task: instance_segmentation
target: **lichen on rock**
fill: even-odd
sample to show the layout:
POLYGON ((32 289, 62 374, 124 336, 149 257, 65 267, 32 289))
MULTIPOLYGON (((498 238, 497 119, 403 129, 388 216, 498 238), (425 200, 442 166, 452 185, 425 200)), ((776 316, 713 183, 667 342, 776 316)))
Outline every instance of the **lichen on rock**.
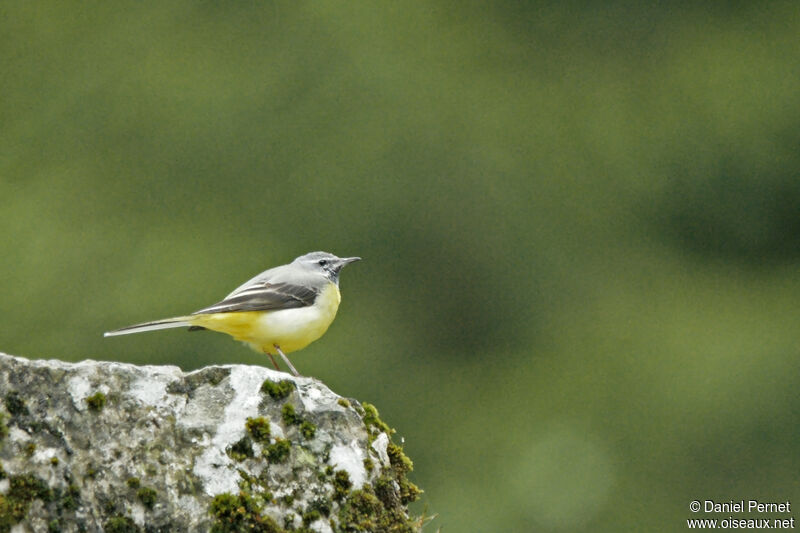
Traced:
POLYGON ((338 396, 316 379, 290 376, 264 367, 236 365, 214 366, 188 373, 171 366, 138 366, 109 362, 84 361, 79 363, 31 360, 0 354, 0 532, 14 531, 227 531, 410 532, 420 530, 420 521, 409 516, 407 507, 421 492, 407 477, 412 465, 373 406, 338 396))

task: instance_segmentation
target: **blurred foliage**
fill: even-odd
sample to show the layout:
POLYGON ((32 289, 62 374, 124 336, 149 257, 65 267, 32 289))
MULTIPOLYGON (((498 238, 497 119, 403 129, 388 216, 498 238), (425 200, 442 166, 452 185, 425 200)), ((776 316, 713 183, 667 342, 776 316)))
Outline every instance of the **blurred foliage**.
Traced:
POLYGON ((314 249, 365 258, 342 275, 343 304, 326 337, 292 358, 302 372, 322 378, 340 394, 373 402, 405 439, 426 504, 444 531, 619 531, 683 529, 691 499, 800 501, 798 482, 800 264, 800 53, 800 9, 795 2, 539 2, 240 2, 15 2, 0 6, 0 289, 0 350, 29 357, 92 358, 196 368, 211 363, 268 363, 222 335, 171 331, 103 340, 101 332, 130 323, 185 313, 216 301, 251 275, 314 249))

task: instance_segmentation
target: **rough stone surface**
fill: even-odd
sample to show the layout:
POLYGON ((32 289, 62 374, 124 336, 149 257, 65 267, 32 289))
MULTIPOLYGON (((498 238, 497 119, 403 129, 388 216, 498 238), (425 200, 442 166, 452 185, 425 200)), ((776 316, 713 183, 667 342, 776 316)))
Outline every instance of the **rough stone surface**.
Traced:
POLYGON ((139 366, 110 362, 83 361, 75 364, 52 360, 29 360, 0 353, 0 532, 47 531, 316 531, 417 531, 419 525, 408 518, 406 504, 416 499, 418 491, 404 476, 411 466, 372 407, 341 398, 316 379, 290 376, 264 367, 233 365, 208 367, 187 374, 172 366, 139 366))

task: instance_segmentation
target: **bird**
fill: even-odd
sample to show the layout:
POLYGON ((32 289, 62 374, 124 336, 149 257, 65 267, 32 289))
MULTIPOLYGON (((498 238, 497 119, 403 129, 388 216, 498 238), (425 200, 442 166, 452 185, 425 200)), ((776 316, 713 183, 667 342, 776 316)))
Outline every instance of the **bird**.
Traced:
POLYGON ((341 258, 327 252, 317 251, 297 257, 290 263, 269 269, 257 275, 234 290, 219 302, 190 314, 131 325, 104 333, 104 337, 108 337, 171 328, 188 327, 189 331, 210 330, 228 334, 259 352, 267 354, 276 370, 280 369, 273 355, 280 355, 294 376, 300 375, 286 354, 302 349, 322 336, 335 318, 341 299, 339 287, 339 274, 343 267, 362 258, 358 257, 341 258))

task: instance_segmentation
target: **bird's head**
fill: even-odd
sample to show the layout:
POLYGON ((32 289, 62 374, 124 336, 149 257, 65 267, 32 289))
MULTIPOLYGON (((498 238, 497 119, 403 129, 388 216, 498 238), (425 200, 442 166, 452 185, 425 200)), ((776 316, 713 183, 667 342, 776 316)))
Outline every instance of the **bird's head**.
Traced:
POLYGON ((360 260, 360 257, 353 257, 341 258, 326 252, 319 251, 312 252, 296 258, 293 262, 307 269, 323 274, 333 282, 338 284, 338 277, 341 270, 347 264, 360 260))

